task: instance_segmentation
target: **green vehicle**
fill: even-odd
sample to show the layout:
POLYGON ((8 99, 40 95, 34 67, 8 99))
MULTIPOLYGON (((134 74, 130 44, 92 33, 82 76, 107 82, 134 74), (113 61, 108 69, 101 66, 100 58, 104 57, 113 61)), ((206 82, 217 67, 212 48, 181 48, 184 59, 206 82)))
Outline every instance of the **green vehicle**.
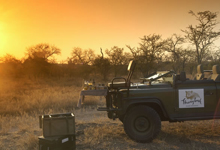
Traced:
POLYGON ((107 111, 109 119, 113 119, 119 118, 123 123, 126 134, 133 140, 139 142, 150 142, 158 135, 161 129, 161 121, 178 122, 190 120, 195 120, 218 119, 220 118, 219 97, 220 99, 220 80, 218 67, 217 65, 213 66, 213 73, 209 79, 204 78, 203 70, 201 64, 197 68, 197 74, 194 80, 187 79, 184 71, 178 74, 172 71, 165 71, 157 72, 141 79, 143 81, 139 83, 132 83, 131 79, 135 66, 135 61, 130 61, 128 68, 129 73, 127 78, 114 78, 108 85, 108 90, 106 98, 106 107, 101 107, 97 109, 100 111, 107 111), (124 80, 121 82, 115 82, 118 80, 124 80))

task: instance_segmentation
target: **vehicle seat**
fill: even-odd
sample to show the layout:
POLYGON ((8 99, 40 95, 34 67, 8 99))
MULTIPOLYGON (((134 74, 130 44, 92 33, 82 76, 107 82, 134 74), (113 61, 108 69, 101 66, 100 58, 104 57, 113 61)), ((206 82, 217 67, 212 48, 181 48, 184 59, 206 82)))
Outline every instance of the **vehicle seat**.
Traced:
POLYGON ((204 76, 203 66, 201 64, 197 66, 197 73, 195 77, 194 76, 194 80, 203 80, 204 76))
POLYGON ((218 65, 214 65, 212 68, 213 73, 210 78, 211 79, 215 81, 220 81, 220 70, 218 65))

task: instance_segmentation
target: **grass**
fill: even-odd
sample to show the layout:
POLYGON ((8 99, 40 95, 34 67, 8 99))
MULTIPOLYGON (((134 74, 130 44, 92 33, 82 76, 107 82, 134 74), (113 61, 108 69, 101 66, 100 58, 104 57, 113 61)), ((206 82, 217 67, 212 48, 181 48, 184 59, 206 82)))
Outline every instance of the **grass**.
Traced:
POLYGON ((81 88, 81 79, 63 79, 57 80, 53 79, 39 80, 28 80, 22 79, 16 80, 0 79, 0 150, 38 150, 38 136, 42 135, 42 129, 39 128, 38 116, 44 114, 74 112, 76 117, 76 149, 94 149, 107 150, 113 149, 117 150, 124 149, 132 150, 141 149, 157 150, 162 149, 168 150, 172 149, 183 150, 187 150, 196 149, 200 150, 220 149, 220 120, 192 121, 188 121, 180 123, 176 123, 162 122, 162 128, 158 137, 150 143, 143 144, 134 142, 128 138, 123 129, 123 125, 119 120, 113 121, 108 119, 106 112, 100 112, 96 111, 96 105, 100 103, 99 97, 86 97, 85 106, 81 109, 75 109, 77 104, 81 88))
POLYGON ((0 134, 0 144, 1 149, 5 150, 8 149, 12 149, 25 150, 25 149, 30 150, 37 150, 38 148, 38 137, 35 135, 40 135, 42 131, 39 129, 38 124, 39 124, 38 121, 37 116, 38 118, 38 114, 29 114, 25 113, 19 116, 8 115, 4 116, 0 116, 1 121, 0 122, 1 127, 0 134))
MULTIPOLYGON (((82 88, 77 81, 78 80, 74 81, 70 84, 68 80, 66 81, 54 81, 48 80, 48 82, 41 80, 36 81, 24 80, 20 80, 15 82, 8 80, 2 80, 0 87, 1 87, 0 92, 1 93, 0 98, 0 114, 4 115, 7 114, 21 114, 25 112, 31 113, 36 112, 43 113, 47 113, 51 111, 55 112, 66 111, 71 110, 76 107, 79 97, 79 93, 82 88)), ((92 97, 90 97, 86 104, 96 104, 97 100, 92 97)))

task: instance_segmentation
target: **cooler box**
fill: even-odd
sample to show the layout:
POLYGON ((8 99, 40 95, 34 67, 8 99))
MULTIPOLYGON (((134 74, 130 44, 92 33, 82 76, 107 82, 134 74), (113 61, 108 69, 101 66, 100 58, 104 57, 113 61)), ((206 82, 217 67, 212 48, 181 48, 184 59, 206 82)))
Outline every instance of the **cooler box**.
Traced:
POLYGON ((39 141, 39 150, 75 150, 76 146, 75 139, 75 135, 68 135, 66 136, 54 137, 50 137, 44 138, 46 137, 40 136, 38 137, 39 141))
POLYGON ((75 117, 73 113, 67 113, 63 114, 59 114, 45 115, 39 116, 40 128, 44 129, 43 130, 43 136, 46 137, 58 136, 67 135, 75 135, 75 117))

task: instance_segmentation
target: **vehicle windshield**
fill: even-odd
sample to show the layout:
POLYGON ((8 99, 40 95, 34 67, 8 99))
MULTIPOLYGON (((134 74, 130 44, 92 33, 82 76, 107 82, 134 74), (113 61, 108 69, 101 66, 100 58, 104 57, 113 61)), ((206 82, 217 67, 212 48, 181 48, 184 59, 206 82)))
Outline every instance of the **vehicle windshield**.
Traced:
POLYGON ((171 76, 175 73, 172 71, 158 71, 150 75, 140 79, 143 79, 141 80, 148 81, 154 81, 159 79, 160 81, 160 78, 165 77, 173 77, 171 76))
POLYGON ((145 78, 146 80, 150 80, 159 79, 161 77, 162 77, 170 72, 171 71, 159 71, 154 74, 145 78))

